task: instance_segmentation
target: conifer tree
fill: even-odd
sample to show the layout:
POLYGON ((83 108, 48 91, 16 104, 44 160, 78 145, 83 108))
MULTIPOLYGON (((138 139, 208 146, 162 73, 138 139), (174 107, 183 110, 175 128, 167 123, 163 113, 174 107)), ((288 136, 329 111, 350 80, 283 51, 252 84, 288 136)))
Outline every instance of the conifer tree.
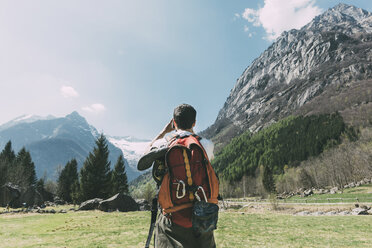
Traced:
POLYGON ((72 159, 72 160, 68 162, 64 168, 62 170, 58 179, 58 184, 57 193, 60 198, 67 202, 72 202, 77 199, 72 200, 74 195, 75 197, 76 192, 78 189, 77 185, 79 184, 78 180, 77 163, 76 159, 72 159))
POLYGON ((36 188, 39 193, 43 193, 44 189, 44 180, 45 179, 41 178, 37 181, 36 186, 36 188))
POLYGON ((107 142, 105 137, 102 133, 96 141, 96 145, 91 153, 88 155, 80 172, 81 174, 81 194, 82 200, 85 200, 95 198, 108 198, 111 194, 111 180, 110 161, 108 160, 109 152, 107 142))
POLYGON ((13 169, 12 167, 13 175, 13 179, 16 179, 18 185, 21 185, 25 187, 31 186, 35 186, 37 181, 36 173, 35 170, 35 166, 32 160, 30 153, 23 147, 18 153, 15 159, 15 164, 13 169))
POLYGON ((13 152, 11 141, 9 140, 5 146, 3 150, 0 154, 0 159, 4 160, 9 163, 12 163, 15 159, 16 157, 14 151, 13 152))
POLYGON ((8 178, 8 166, 6 162, 4 161, 6 160, 0 159, 0 186, 4 185, 6 182, 8 178))
POLYGON ((8 141, 4 148, 0 154, 0 186, 1 186, 8 181, 9 181, 9 176, 8 174, 9 170, 14 162, 16 156, 12 148, 11 141, 8 141))
POLYGON ((127 194, 128 192, 128 182, 126 173, 125 168, 123 155, 120 155, 117 160, 116 164, 112 173, 112 194, 123 193, 123 194, 127 194))
POLYGON ((275 184, 272 171, 269 166, 264 166, 263 176, 262 181, 264 187, 266 191, 270 193, 274 193, 275 191, 275 184))

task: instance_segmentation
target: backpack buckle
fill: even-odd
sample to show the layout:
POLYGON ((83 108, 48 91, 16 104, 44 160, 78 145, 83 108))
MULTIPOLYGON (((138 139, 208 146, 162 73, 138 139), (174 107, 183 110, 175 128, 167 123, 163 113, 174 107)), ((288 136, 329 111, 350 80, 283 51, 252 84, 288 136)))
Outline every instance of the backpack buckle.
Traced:
POLYGON ((186 194, 186 187, 185 183, 181 180, 179 180, 178 183, 174 183, 172 184, 177 184, 176 197, 178 199, 179 199, 183 198, 186 194), (179 195, 180 190, 180 186, 182 183, 182 195, 179 195))
POLYGON ((202 192, 206 203, 207 201, 208 203, 207 198, 205 192, 202 186, 198 186, 198 187, 195 193, 195 197, 196 197, 198 201, 201 201, 201 199, 199 195, 198 194, 199 188, 202 192))

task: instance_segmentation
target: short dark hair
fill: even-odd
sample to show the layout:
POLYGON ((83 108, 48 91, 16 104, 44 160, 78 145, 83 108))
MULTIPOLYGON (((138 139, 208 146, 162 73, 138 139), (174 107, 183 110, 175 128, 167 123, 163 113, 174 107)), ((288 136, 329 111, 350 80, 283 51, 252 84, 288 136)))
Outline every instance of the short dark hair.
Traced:
POLYGON ((176 123, 178 128, 184 130, 192 128, 192 126, 195 122, 196 118, 196 111, 191 105, 187 104, 181 104, 174 109, 173 117, 176 123))

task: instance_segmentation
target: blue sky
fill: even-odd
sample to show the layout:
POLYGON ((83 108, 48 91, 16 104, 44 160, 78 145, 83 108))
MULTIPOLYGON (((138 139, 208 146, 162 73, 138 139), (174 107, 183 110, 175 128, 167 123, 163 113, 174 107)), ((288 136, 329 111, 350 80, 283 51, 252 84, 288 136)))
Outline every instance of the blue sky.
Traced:
MULTIPOLYGON (((180 1, 168 0, 98 1, 80 0, 50 1, 46 0, 22 1, 3 0, 0 4, 0 101, 1 110, 0 124, 24 114, 64 116, 76 110, 101 131, 111 135, 130 135, 141 138, 153 138, 172 116, 173 108, 181 103, 190 103, 198 110, 196 130, 200 131, 212 124, 238 78, 246 67, 267 48, 283 30, 300 27, 315 15, 341 2, 330 0, 260 0, 250 1, 194 0, 180 1)), ((372 2, 368 0, 342 1, 372 11, 372 2)))

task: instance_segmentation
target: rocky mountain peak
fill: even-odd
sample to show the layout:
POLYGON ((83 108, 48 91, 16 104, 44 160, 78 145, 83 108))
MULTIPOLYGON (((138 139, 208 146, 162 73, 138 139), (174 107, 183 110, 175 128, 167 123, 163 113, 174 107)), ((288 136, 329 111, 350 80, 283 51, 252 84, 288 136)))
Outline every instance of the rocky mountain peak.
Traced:
POLYGON ((361 20, 366 18, 370 16, 371 14, 367 11, 365 10, 352 5, 341 3, 340 3, 334 7, 329 9, 326 13, 328 12, 332 12, 334 13, 336 12, 341 13, 346 15, 351 16, 357 20, 361 20))
POLYGON ((334 7, 329 9, 322 14, 316 17, 308 24, 301 29, 304 30, 328 31, 337 30, 341 29, 347 34, 355 34, 361 32, 372 32, 372 14, 369 12, 360 8, 351 5, 340 3, 334 7))
POLYGON ((70 120, 80 122, 87 123, 86 119, 82 116, 76 111, 73 111, 73 112, 65 116, 65 118, 70 120))
POLYGON ((348 85, 353 81, 360 80, 367 80, 372 77, 372 13, 354 6, 343 4, 339 4, 313 19, 310 23, 298 30, 292 30, 285 32, 255 60, 251 64, 238 79, 223 107, 220 111, 214 124, 201 134, 212 139, 217 143, 226 143, 233 137, 245 130, 255 132, 282 118, 294 113, 300 108, 333 85, 341 87, 348 85))

